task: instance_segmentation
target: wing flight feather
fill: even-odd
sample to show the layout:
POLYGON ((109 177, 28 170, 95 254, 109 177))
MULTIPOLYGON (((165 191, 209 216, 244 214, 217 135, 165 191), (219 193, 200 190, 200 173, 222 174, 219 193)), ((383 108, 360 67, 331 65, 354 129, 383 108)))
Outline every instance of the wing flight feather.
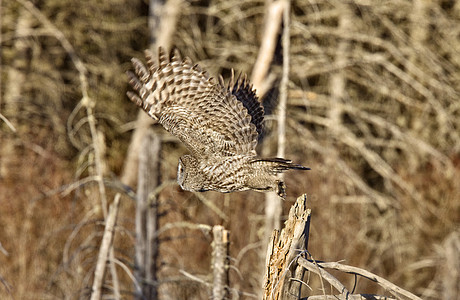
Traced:
POLYGON ((189 58, 182 59, 177 49, 171 58, 166 55, 163 49, 159 48, 157 62, 151 52, 146 51, 147 67, 137 59, 133 59, 134 73, 127 72, 134 92, 127 92, 128 97, 171 133, 179 138, 196 157, 223 156, 229 156, 243 154, 255 156, 255 148, 258 136, 262 131, 263 110, 254 92, 245 77, 236 79, 236 83, 231 82, 228 87, 211 77, 197 65, 193 65, 189 58))

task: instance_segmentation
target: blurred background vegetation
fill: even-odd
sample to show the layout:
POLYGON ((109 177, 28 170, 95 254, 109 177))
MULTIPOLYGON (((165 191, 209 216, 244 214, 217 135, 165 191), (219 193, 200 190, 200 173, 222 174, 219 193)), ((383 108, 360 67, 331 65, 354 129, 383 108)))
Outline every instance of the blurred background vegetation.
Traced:
MULTIPOLYGON (((347 264, 367 269, 426 299, 459 298, 460 265, 460 6, 458 1, 399 0, 375 1, 295 0, 291 2, 289 75, 286 134, 286 157, 313 169, 308 172, 290 172, 286 174, 288 197, 282 204, 285 215, 298 194, 307 193, 313 213, 309 252, 317 259, 332 261, 345 260, 347 264)), ((138 110, 125 96, 131 56, 140 58, 151 43, 148 27, 149 1, 3 0, 1 4, 0 195, 0 299, 63 299, 86 298, 89 294, 104 222, 105 201, 110 202, 117 191, 123 194, 114 247, 122 295, 129 298, 133 290, 134 202, 131 192, 119 182, 138 110)), ((269 1, 218 0, 196 1, 182 0, 176 26, 172 31, 172 43, 211 74, 229 76, 231 68, 251 75, 259 51, 269 1)), ((260 294, 266 245, 262 242, 264 234, 264 194, 253 192, 222 194, 211 192, 201 194, 226 214, 218 215, 194 194, 182 191, 175 183, 164 186, 160 193, 161 225, 183 221, 210 225, 221 224, 230 230, 232 265, 230 280, 232 288, 245 292, 240 298, 251 298, 260 294)), ((160 247, 159 288, 160 299, 204 299, 209 296, 206 287, 183 276, 181 270, 207 279, 210 275, 210 234, 203 231, 176 228, 162 235, 160 247)), ((178 157, 186 152, 183 146, 154 125, 155 131, 165 136, 162 149, 161 179, 165 183, 174 180, 178 157)), ((266 116, 267 136, 258 149, 266 156, 276 156, 276 118, 266 116)), ((358 282, 360 292, 383 292, 367 282, 358 282)), ((269 72, 278 78, 282 70, 274 65, 269 72)), ((354 277, 344 282, 353 287, 354 277)))

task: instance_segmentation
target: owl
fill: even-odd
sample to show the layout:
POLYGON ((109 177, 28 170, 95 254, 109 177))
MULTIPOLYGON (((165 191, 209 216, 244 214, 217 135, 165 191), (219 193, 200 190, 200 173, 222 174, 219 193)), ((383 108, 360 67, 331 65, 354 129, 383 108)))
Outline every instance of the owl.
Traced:
POLYGON ((132 59, 134 73, 128 72, 130 83, 134 92, 127 92, 128 97, 168 131, 181 140, 191 153, 179 158, 177 174, 177 182, 183 190, 200 192, 209 191, 228 192, 249 190, 262 191, 275 191, 280 197, 285 198, 285 183, 278 178, 278 174, 290 169, 309 170, 309 168, 293 163, 289 160, 281 158, 262 158, 257 155, 255 148, 263 130, 264 110, 246 76, 239 76, 235 81, 233 73, 227 86, 220 75, 218 79, 211 77, 197 65, 192 63, 189 58, 182 59, 178 49, 174 50, 172 57, 167 56, 163 49, 159 48, 157 62, 151 52, 146 51, 147 67, 136 58, 132 59))

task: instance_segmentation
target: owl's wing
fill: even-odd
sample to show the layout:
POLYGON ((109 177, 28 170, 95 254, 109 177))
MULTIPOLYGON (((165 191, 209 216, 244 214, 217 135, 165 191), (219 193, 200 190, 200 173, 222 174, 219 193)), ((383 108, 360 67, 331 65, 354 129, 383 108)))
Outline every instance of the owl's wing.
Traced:
POLYGON ((161 48, 159 48, 157 65, 153 60, 153 56, 150 52, 146 52, 148 70, 137 58, 132 60, 136 74, 129 73, 130 83, 136 93, 128 92, 128 97, 162 125, 168 131, 179 138, 196 157, 222 156, 230 156, 240 154, 254 156, 257 139, 262 117, 259 110, 253 108, 256 104, 253 99, 257 100, 254 93, 245 79, 237 80, 237 84, 227 88, 220 82, 211 77, 197 65, 193 65, 189 59, 182 60, 177 49, 170 60, 161 48), (258 112, 253 115, 247 112, 258 112))
MULTIPOLYGON (((234 83, 234 74, 232 69, 232 75, 227 88, 230 92, 230 93, 234 95, 238 101, 240 101, 247 110, 251 117, 251 121, 256 127, 258 135, 258 139, 260 140, 262 136, 263 132, 263 127, 264 109, 262 105, 259 101, 254 89, 245 75, 241 76, 241 73, 237 79, 234 83)), ((223 81, 222 77, 219 77, 221 83, 223 86, 223 81)))

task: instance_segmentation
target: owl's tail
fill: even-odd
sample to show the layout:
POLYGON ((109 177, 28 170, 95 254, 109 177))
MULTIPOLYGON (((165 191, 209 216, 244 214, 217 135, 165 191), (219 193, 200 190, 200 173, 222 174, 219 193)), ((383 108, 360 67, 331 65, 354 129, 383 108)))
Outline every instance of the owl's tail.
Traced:
POLYGON ((253 163, 261 163, 267 166, 272 172, 277 173, 281 173, 288 170, 292 169, 301 170, 310 170, 310 168, 297 164, 294 163, 290 160, 285 159, 281 158, 270 158, 264 159, 266 158, 262 159, 257 159, 253 160, 253 163))
POLYGON ((253 189, 264 190, 268 190, 275 191, 280 198, 285 199, 286 195, 286 188, 285 183, 276 176, 277 174, 291 169, 302 170, 310 170, 310 168, 297 164, 293 163, 289 160, 281 158, 255 158, 249 163, 253 164, 254 171, 256 174, 259 173, 259 176, 254 176, 258 178, 253 178, 255 184, 249 185, 253 189))

